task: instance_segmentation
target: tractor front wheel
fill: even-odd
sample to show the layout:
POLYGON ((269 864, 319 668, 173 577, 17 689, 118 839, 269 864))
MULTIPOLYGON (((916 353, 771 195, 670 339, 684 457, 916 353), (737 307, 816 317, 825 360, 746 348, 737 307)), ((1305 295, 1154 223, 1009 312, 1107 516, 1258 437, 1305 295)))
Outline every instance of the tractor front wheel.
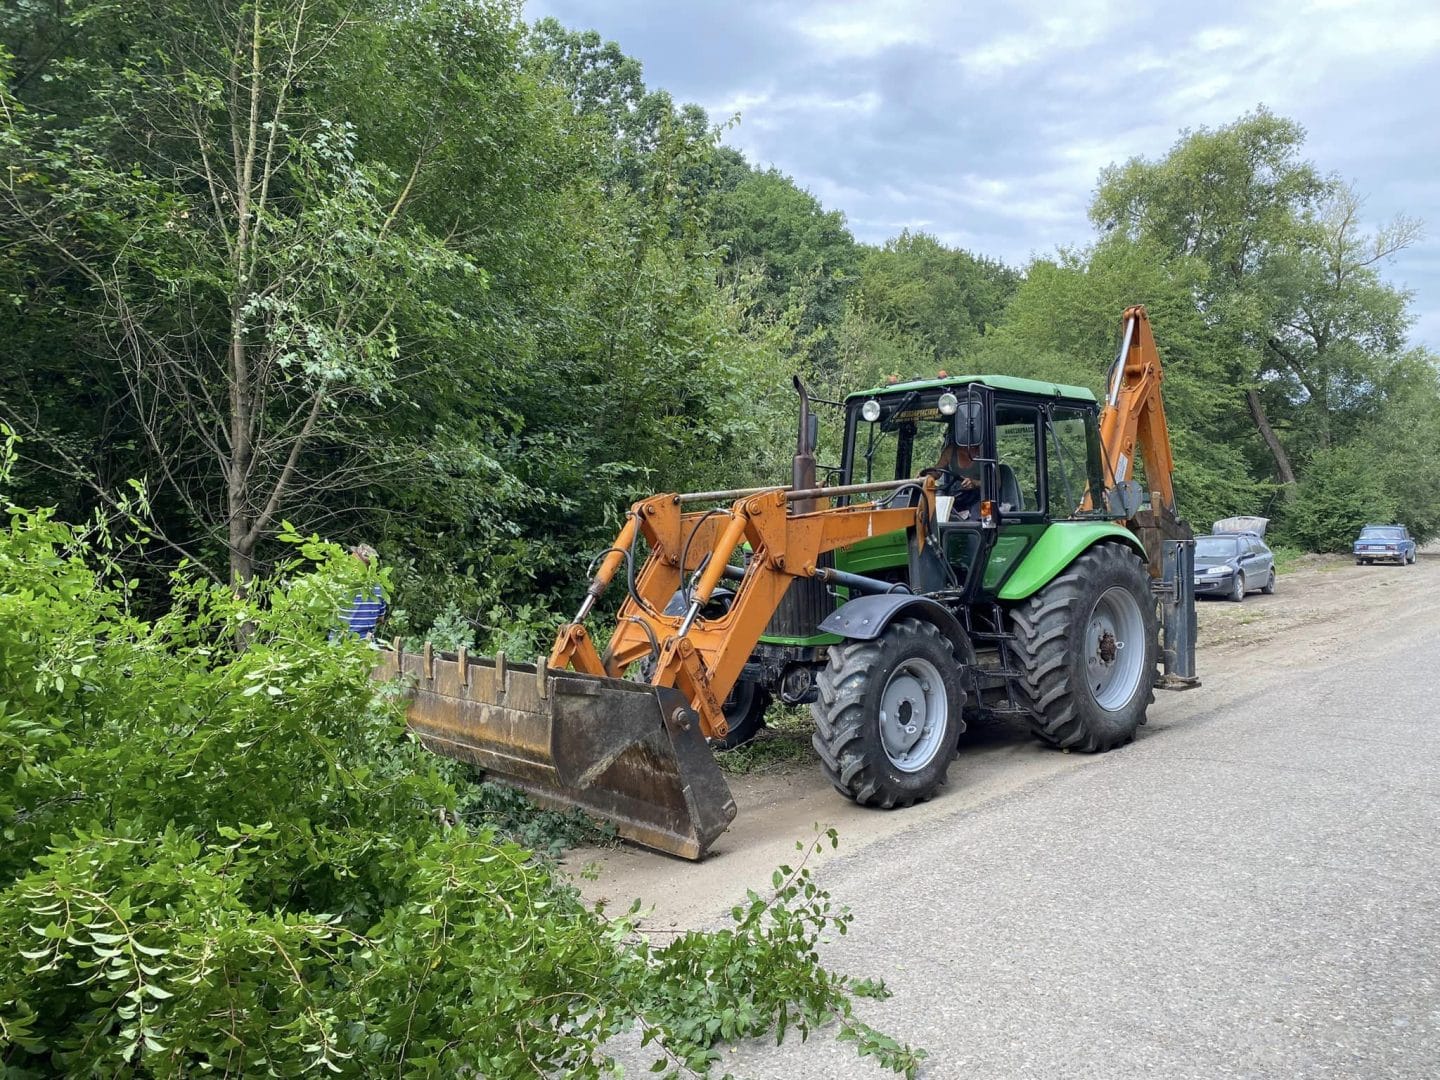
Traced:
POLYGON ((739 680, 721 707, 728 724, 727 733, 724 737, 712 740, 712 745, 721 750, 735 749, 753 740, 765 725, 765 716, 773 699, 769 690, 760 684, 745 680, 739 680))
POLYGON ((1013 612, 1014 648, 1025 676, 1018 681, 1032 711, 1031 730, 1041 741, 1058 748, 1080 752, 1103 752, 1132 741, 1152 699, 1158 647, 1156 609, 1144 563, 1132 550, 1116 544, 1100 544, 1084 553, 1048 584, 1013 612))
POLYGON ((931 623, 910 617, 894 621, 877 640, 848 642, 829 647, 829 666, 818 675, 818 700, 811 706, 816 728, 812 741, 827 777, 839 792, 861 805, 891 809, 930 799, 943 782, 965 722, 960 718, 966 696, 961 676, 962 666, 950 641, 931 623))

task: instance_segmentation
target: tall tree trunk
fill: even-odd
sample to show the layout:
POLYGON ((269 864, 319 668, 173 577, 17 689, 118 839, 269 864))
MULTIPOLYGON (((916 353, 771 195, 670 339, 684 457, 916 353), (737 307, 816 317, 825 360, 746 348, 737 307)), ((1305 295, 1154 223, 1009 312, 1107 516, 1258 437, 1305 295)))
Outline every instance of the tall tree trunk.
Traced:
POLYGON ((1275 462, 1276 472, 1280 480, 1287 498, 1293 496, 1297 481, 1287 453, 1269 422, 1257 390, 1253 389, 1246 390, 1246 400, 1253 419, 1275 462))

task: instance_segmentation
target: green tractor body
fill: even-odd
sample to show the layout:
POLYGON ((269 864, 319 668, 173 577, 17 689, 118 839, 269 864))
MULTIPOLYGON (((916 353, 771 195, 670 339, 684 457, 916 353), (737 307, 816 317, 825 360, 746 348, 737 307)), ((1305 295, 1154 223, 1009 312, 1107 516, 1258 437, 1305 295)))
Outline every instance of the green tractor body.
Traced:
MULTIPOLYGON (((834 581, 795 580, 726 704, 730 747, 754 737, 772 700, 812 704, 817 726, 815 745, 834 784, 857 802, 889 806, 929 797, 949 756, 924 743, 942 710, 946 743, 977 716, 1000 713, 1026 718, 1040 740, 1065 748, 1103 751, 1131 739, 1151 700, 1161 648, 1149 555, 1135 533, 1119 524, 1106 486, 1096 397, 1084 388, 1003 376, 961 376, 893 385, 855 393, 833 404, 843 434, 839 463, 825 470, 827 487, 913 479, 967 445, 969 490, 960 490, 952 472, 939 472, 936 489, 954 499, 919 542, 914 530, 879 535, 833 553, 834 581), (944 660, 938 641, 962 643, 944 660), (910 722, 925 713, 930 727, 910 722)), ((919 481, 885 495, 891 502, 923 498, 919 481)))

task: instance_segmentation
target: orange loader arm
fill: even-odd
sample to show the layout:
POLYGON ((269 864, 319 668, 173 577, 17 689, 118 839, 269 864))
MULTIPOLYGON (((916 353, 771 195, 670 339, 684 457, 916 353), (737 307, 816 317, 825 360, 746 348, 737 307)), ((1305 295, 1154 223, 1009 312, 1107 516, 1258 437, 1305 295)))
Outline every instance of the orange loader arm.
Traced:
POLYGON ((1123 344, 1113 370, 1100 418, 1100 433, 1106 468, 1111 471, 1116 485, 1131 479, 1137 451, 1143 458, 1153 507, 1173 518, 1177 517, 1173 480, 1173 454, 1161 391, 1163 369, 1145 308, 1137 305, 1126 309, 1122 316, 1123 344))
POLYGON ((911 528, 922 530, 933 514, 934 481, 926 480, 922 505, 885 508, 869 502, 796 513, 795 509, 840 495, 900 486, 907 481, 824 490, 760 489, 695 496, 660 495, 635 503, 616 542, 603 557, 575 620, 560 628, 547 667, 618 679, 636 661, 653 660, 650 685, 677 688, 689 699, 706 738, 724 737, 728 729, 722 706, 793 578, 829 578, 820 556, 870 537, 911 528), (615 575, 633 571, 633 586, 622 605, 603 657, 582 621, 615 575), (722 580, 738 582, 725 613, 708 619, 701 614, 722 580), (714 496, 739 496, 727 507, 686 512, 685 503, 722 501, 714 496), (744 570, 730 564, 732 554, 744 544, 750 549, 744 570), (642 568, 632 565, 642 537, 650 553, 642 568), (667 607, 683 588, 682 611, 667 607))

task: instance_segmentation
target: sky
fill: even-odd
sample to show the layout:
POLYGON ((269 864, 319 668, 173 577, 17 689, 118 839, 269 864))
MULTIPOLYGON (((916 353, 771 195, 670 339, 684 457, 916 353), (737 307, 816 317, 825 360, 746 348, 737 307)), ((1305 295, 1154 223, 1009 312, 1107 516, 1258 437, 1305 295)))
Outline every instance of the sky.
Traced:
POLYGON ((1085 245, 1096 235, 1085 213, 1102 167, 1138 156, 1162 157, 1185 129, 1225 125, 1260 104, 1306 127, 1305 156, 1356 187, 1372 228, 1401 214, 1426 221, 1425 237, 1382 268, 1387 280, 1414 292, 1412 341, 1440 353, 1440 4, 1437 0, 1216 0, 1210 3, 1100 0, 875 0, 527 0, 526 18, 552 15, 571 28, 596 30, 643 63, 647 85, 704 107, 716 123, 740 116, 723 138, 757 165, 776 167, 845 217, 857 238, 876 244, 906 228, 927 230, 949 244, 1020 266, 1059 247, 1085 245))

